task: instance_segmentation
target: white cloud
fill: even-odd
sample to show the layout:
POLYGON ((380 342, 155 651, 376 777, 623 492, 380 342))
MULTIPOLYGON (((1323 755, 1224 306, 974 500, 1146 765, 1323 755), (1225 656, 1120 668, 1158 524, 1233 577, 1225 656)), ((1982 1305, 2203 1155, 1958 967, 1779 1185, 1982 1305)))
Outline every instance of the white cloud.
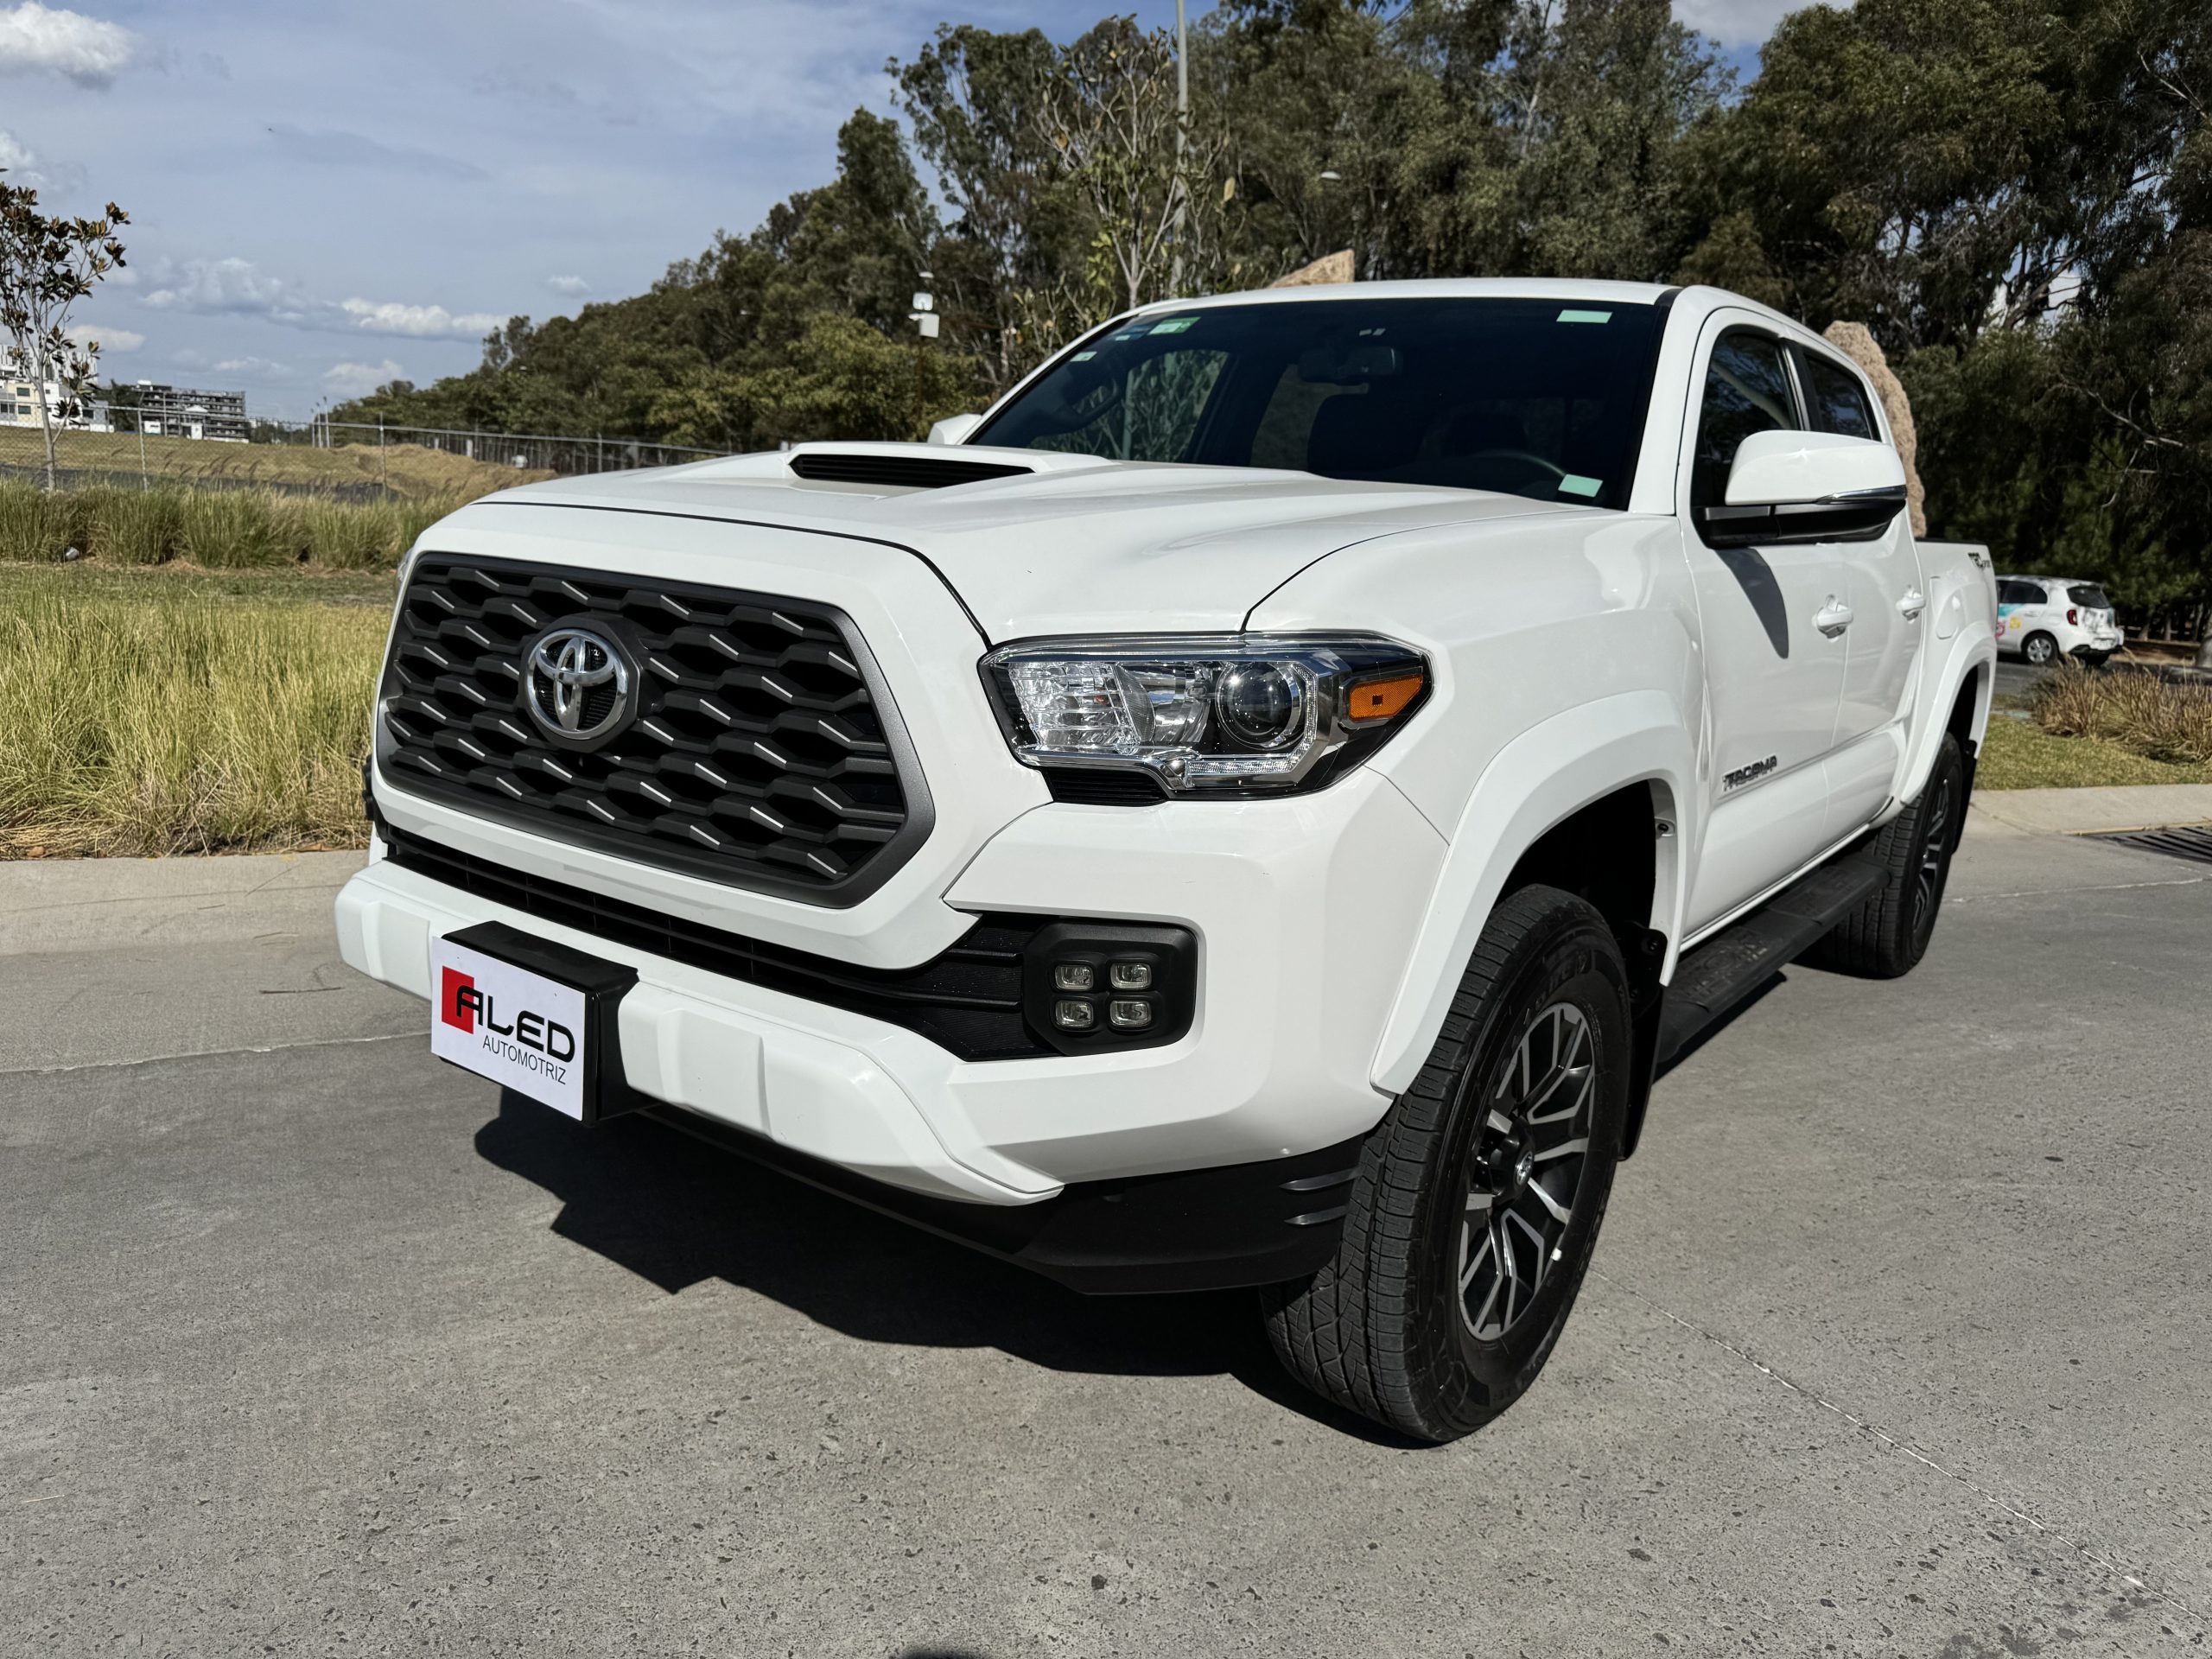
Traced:
POLYGON ((146 335, 126 328, 105 327, 87 322, 72 325, 66 332, 68 338, 80 347, 95 340, 105 353, 124 353, 136 351, 145 344, 146 335))
POLYGON ((36 188, 54 188, 68 190, 82 181, 82 168, 47 162, 12 133, 0 130, 0 169, 4 169, 7 183, 36 188))
POLYGON ((177 264, 164 262, 152 277, 157 285, 143 296, 143 302, 152 308, 207 315, 262 315, 280 322, 299 325, 307 322, 315 306, 283 279, 267 275, 249 261, 232 257, 219 260, 190 260, 177 264))
POLYGON ((569 297, 579 297, 588 294, 591 290, 588 282, 578 275, 549 276, 545 280, 545 286, 555 293, 569 297))
POLYGON ((405 372, 398 362, 387 359, 379 364, 371 365, 350 361, 339 363, 326 371, 322 377, 323 385, 334 394, 343 397, 358 397, 372 392, 380 385, 405 377, 405 372))
POLYGON ((340 308, 357 328, 365 333, 424 339, 474 340, 500 326, 505 319, 489 314, 452 314, 442 306, 371 302, 361 298, 347 298, 340 308))
POLYGON ((143 302, 152 308, 201 315, 254 315, 286 327, 329 333, 358 333, 423 340, 477 340, 505 320, 493 314, 455 314, 441 306, 349 298, 335 303, 309 296, 285 279, 270 275, 246 259, 228 258, 162 264, 151 279, 156 284, 143 296, 143 302))
POLYGON ((0 10, 0 75, 54 73, 86 87, 105 87, 139 54, 139 39, 126 29, 67 10, 49 9, 34 0, 28 0, 11 10, 0 10))
POLYGON ((219 372, 253 378, 267 378, 286 374, 289 371, 285 364, 257 356, 250 355, 224 359, 216 363, 213 367, 219 372))

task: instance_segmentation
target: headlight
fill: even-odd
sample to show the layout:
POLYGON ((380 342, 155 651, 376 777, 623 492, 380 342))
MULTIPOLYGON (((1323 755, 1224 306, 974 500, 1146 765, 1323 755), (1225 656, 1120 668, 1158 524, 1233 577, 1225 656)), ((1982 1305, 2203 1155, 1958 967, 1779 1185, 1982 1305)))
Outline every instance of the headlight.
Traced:
POLYGON ((1054 639, 1007 647, 986 656, 982 665, 1018 760, 1048 772, 1109 770, 1147 778, 1170 794, 1237 795, 1319 787, 1371 753, 1416 708, 1428 687, 1427 661, 1412 648, 1375 636, 1228 634, 1054 639))

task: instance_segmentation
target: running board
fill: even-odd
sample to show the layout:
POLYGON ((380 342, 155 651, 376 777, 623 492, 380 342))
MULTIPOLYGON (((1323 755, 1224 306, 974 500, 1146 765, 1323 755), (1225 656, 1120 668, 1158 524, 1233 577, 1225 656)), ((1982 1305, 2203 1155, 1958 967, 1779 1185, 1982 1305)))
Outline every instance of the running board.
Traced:
POLYGON ((1665 993, 1656 1052, 1656 1070, 1663 1071, 1690 1046, 1725 1020, 1766 982, 1839 925, 1855 907, 1878 888, 1885 876, 1869 849, 1816 868, 1778 896, 1684 955, 1665 993))

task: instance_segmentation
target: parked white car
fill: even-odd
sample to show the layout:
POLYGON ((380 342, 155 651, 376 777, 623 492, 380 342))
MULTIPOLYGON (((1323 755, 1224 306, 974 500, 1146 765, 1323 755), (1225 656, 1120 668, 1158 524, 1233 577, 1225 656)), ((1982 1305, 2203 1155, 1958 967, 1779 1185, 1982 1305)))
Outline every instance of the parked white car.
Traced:
POLYGON ((1998 580, 1998 636, 2000 652, 2018 655, 2034 666, 2044 666, 2069 656, 2091 665, 2101 665, 2124 645, 2124 637, 2110 600, 2098 584, 2069 577, 1999 575, 1998 580))
POLYGON ((530 486, 473 503, 427 531, 407 561, 374 719, 372 860, 337 901, 345 960, 431 1001, 435 1052, 588 1125, 639 1110, 1090 1291, 1259 1286, 1276 1351, 1312 1389, 1413 1436, 1449 1440, 1504 1410, 1536 1377, 1567 1319, 1657 1071, 1801 952, 1864 976, 1906 973, 1929 944, 1988 715, 1996 612, 1986 552, 1914 540, 1883 407, 1853 365, 1789 318, 1721 290, 1591 283, 1471 281, 1288 289, 1150 306, 1096 329, 939 444, 841 443, 530 486))

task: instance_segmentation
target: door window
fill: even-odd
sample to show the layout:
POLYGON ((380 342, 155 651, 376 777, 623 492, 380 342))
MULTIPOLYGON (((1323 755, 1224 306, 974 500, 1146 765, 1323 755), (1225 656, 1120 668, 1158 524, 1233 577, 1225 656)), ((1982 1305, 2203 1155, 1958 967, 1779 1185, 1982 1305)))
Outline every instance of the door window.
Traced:
POLYGON ((1800 423, 1779 344, 1770 337, 1742 329, 1723 334, 1713 350, 1702 398, 1692 477, 1693 505, 1715 505, 1723 501, 1730 469, 1742 440, 1758 432, 1798 429, 1800 423))
POLYGON ((1821 430, 1878 441, 1879 435, 1866 391, 1857 376, 1839 365, 1808 352, 1802 354, 1808 371, 1808 392, 1815 420, 1821 430))

